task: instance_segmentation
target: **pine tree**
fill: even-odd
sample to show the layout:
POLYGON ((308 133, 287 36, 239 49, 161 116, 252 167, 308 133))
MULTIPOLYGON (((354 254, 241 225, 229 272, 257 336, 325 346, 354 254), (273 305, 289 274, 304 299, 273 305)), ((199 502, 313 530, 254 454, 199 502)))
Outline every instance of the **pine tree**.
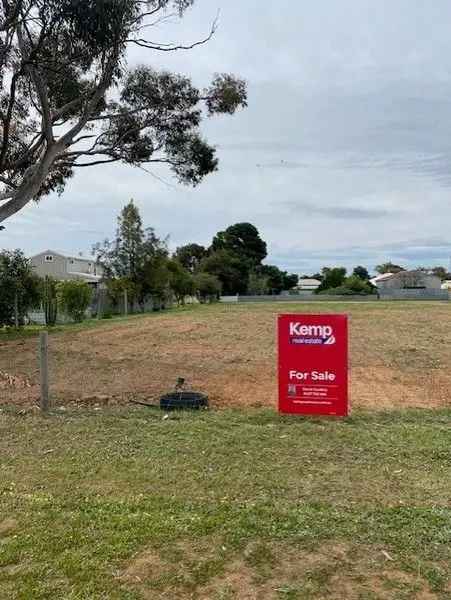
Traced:
POLYGON ((106 279, 109 284, 110 291, 114 290, 115 302, 125 289, 127 289, 130 301, 142 303, 146 297, 153 295, 161 295, 161 289, 167 287, 169 275, 165 265, 168 256, 167 241, 159 239, 152 227, 144 229, 139 210, 132 200, 127 204, 119 214, 115 240, 107 240, 94 246, 93 251, 99 264, 103 267, 106 279))
POLYGON ((133 281, 136 280, 138 274, 142 266, 145 237, 140 214, 132 199, 122 210, 118 220, 118 226, 115 243, 115 253, 113 266, 116 276, 121 277, 126 277, 133 281))

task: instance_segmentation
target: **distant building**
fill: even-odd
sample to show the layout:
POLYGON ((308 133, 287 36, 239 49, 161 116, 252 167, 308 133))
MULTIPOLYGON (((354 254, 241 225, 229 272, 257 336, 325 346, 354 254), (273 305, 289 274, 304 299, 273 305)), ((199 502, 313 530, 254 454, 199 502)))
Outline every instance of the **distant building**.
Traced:
POLYGON ((378 283, 382 283, 386 280, 390 278, 395 274, 392 273, 383 273, 385 274, 380 274, 370 279, 370 283, 375 286, 379 287, 378 283))
POLYGON ((101 266, 97 265, 94 259, 88 259, 81 257, 66 256, 60 253, 51 250, 47 250, 32 257, 30 260, 35 273, 41 277, 50 276, 58 280, 81 280, 86 282, 95 286, 101 281, 103 274, 103 270, 101 266))
POLYGON ((414 270, 412 271, 403 271, 396 273, 388 273, 372 279, 371 281, 379 290, 440 290, 442 286, 440 278, 430 273, 423 271, 414 270))
POLYGON ((311 278, 300 278, 297 285, 295 289, 299 291, 308 291, 313 292, 321 285, 321 281, 311 278))

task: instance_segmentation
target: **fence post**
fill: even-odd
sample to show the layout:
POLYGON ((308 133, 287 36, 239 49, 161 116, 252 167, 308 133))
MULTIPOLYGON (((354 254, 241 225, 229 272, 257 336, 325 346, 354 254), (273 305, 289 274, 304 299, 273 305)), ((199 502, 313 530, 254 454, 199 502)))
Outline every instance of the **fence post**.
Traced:
POLYGON ((124 315, 127 316, 128 316, 128 294, 127 289, 124 289, 124 315))
POLYGON ((40 367, 40 407, 42 412, 47 412, 49 407, 49 389, 48 366, 48 331, 40 332, 39 341, 40 367))

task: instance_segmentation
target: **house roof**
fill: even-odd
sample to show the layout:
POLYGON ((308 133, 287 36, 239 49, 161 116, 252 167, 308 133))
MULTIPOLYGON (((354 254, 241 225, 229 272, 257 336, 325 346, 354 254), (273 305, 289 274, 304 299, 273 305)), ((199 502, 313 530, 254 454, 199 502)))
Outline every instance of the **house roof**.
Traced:
POLYGON ((435 274, 429 271, 425 271, 417 269, 412 269, 414 270, 408 270, 402 271, 392 274, 395 277, 403 277, 407 275, 414 275, 426 277, 435 277, 439 278, 435 274))
POLYGON ((372 278, 371 281, 383 281, 392 277, 393 277, 394 273, 390 273, 392 272, 388 273, 380 274, 372 278))
POLYGON ((77 256, 67 256, 66 258, 70 259, 71 260, 75 260, 85 262, 94 263, 96 262, 94 258, 88 258, 77 256))
POLYGON ((298 287, 301 286, 317 286, 317 287, 322 284, 319 280, 311 278, 303 278, 298 280, 298 287))
POLYGON ((50 249, 42 251, 37 254, 36 254, 31 257, 32 259, 42 255, 54 255, 67 259, 74 260, 91 263, 95 263, 95 259, 93 258, 87 258, 78 256, 74 256, 66 255, 56 251, 50 249))
POLYGON ((68 275, 76 277, 78 277, 85 280, 86 281, 97 282, 101 281, 102 277, 102 276, 86 273, 76 272, 70 271, 69 270, 68 275))
POLYGON ((62 258, 66 258, 66 256, 60 253, 50 249, 48 249, 34 255, 31 257, 32 259, 42 255, 54 255, 58 256, 62 258))
POLYGON ((394 273, 384 273, 386 274, 381 274, 374 277, 370 279, 370 283, 377 286, 377 284, 392 278, 394 275, 394 273))
POLYGON ((369 281, 374 285, 383 282, 390 279, 399 279, 403 280, 407 277, 412 276, 434 278, 439 278, 432 273, 420 270, 410 270, 408 271, 404 270, 396 273, 388 273, 376 276, 369 281))
POLYGON ((321 283, 319 280, 312 278, 301 278, 300 277, 299 282, 306 283, 310 283, 312 284, 316 283, 320 284, 321 283))

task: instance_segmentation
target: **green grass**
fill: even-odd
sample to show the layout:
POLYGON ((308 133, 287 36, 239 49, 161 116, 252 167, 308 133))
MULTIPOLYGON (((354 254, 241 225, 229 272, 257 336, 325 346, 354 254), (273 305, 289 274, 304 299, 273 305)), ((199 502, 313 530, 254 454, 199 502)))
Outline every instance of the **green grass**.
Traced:
POLYGON ((95 328, 99 328, 111 325, 132 323, 137 320, 142 319, 160 317, 167 314, 177 314, 182 315, 201 307, 193 304, 182 307, 176 307, 162 311, 150 312, 133 314, 126 316, 118 315, 114 315, 110 318, 102 319, 93 318, 87 319, 80 323, 70 322, 49 327, 42 325, 27 325, 16 329, 13 327, 0 327, 0 343, 31 337, 37 337, 41 331, 48 331, 50 335, 68 332, 76 332, 95 328))
POLYGON ((5 408, 0 414, 0 598, 23 599, 65 598, 70 599, 203 598, 241 598, 236 583, 259 591, 257 597, 298 599, 332 597, 347 581, 362 598, 414 598, 417 591, 426 590, 437 599, 449 598, 451 553, 451 410, 374 413, 357 413, 343 421, 281 417, 271 411, 228 411, 173 415, 163 421, 161 412, 151 410, 59 411, 46 418, 5 408))

